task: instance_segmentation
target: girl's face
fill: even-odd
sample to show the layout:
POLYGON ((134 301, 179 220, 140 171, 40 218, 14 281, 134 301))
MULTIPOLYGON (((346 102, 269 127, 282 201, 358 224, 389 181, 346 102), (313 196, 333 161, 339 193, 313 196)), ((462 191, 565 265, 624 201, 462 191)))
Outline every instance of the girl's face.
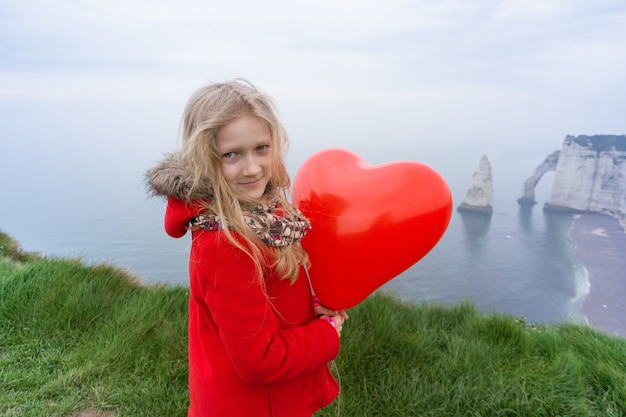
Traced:
POLYGON ((262 197, 271 178, 272 159, 270 147, 271 143, 270 133, 261 120, 250 114, 244 114, 221 128, 216 132, 216 146, 221 158, 222 173, 231 190, 238 196, 253 200, 257 200, 262 197))

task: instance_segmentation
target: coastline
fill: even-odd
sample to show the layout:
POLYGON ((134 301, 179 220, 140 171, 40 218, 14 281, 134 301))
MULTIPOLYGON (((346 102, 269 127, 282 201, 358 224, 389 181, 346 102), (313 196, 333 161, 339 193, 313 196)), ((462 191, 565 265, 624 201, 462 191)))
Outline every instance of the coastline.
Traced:
POLYGON ((616 219, 604 215, 584 213, 576 217, 572 223, 569 235, 573 245, 573 254, 576 261, 582 264, 587 271, 589 291, 582 302, 581 309, 591 327, 612 335, 626 338, 626 323, 623 319, 626 315, 626 234, 616 219))

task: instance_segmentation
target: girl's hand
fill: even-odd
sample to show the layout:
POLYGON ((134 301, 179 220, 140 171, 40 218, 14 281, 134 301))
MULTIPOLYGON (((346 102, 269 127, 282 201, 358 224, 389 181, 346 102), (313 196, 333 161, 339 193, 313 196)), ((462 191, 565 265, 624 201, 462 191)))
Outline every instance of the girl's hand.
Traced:
POLYGON ((344 322, 349 319, 349 317, 345 310, 334 310, 326 307, 320 304, 318 299, 314 299, 314 309, 319 318, 328 321, 336 330, 339 336, 340 336, 344 322))
POLYGON ((337 332, 337 333, 340 338, 341 334, 342 328, 345 321, 344 315, 338 314, 333 316, 329 316, 323 315, 318 318, 326 321, 334 327, 337 332))

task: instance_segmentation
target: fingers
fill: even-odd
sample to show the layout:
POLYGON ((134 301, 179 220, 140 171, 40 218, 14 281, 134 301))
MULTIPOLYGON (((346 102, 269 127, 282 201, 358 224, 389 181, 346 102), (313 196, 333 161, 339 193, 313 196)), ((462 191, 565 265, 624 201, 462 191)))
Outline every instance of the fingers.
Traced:
POLYGON ((338 333, 340 334, 343 327, 344 321, 345 323, 345 318, 340 314, 336 314, 338 315, 334 315, 333 318, 336 321, 337 325, 338 333))
POLYGON ((318 305, 313 308, 318 316, 324 315, 328 316, 332 316, 336 314, 336 311, 330 309, 321 305, 318 305))
POLYGON ((344 310, 333 310, 318 304, 318 305, 313 306, 315 311, 318 316, 325 315, 330 317, 338 315, 341 315, 344 320, 350 319, 346 311, 344 310))
POLYGON ((331 316, 323 315, 318 318, 326 321, 334 327, 339 337, 341 336, 341 333, 345 319, 342 314, 336 314, 331 316))
POLYGON ((339 310, 334 310, 321 305, 318 305, 314 307, 314 309, 318 316, 321 315, 334 316, 341 313, 340 312, 339 310))
POLYGON ((349 319, 348 313, 344 310, 334 310, 324 306, 320 304, 319 300, 316 297, 313 302, 314 309, 316 313, 319 318, 324 320, 331 324, 336 330, 340 337, 342 329, 345 321, 349 319))

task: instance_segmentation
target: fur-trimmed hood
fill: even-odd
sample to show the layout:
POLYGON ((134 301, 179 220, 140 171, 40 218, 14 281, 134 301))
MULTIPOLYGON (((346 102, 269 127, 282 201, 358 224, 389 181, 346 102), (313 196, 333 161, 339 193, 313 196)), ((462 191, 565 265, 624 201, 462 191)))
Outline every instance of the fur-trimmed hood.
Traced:
POLYGON ((204 178, 192 190, 193 182, 193 174, 191 168, 188 163, 184 161, 180 151, 166 154, 164 159, 148 171, 146 177, 147 188, 150 194, 169 198, 174 197, 183 201, 189 203, 195 200, 210 200, 213 196, 213 188, 209 178, 204 178))

